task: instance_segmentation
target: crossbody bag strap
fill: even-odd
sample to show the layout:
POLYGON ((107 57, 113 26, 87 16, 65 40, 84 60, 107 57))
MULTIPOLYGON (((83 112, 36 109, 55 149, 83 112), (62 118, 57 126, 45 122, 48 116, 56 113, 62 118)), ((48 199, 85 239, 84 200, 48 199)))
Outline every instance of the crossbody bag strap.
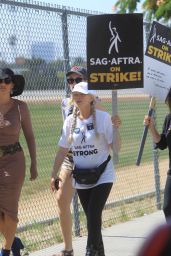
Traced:
POLYGON ((99 170, 100 168, 101 174, 105 171, 105 169, 108 163, 111 159, 111 158, 110 154, 107 159, 108 160, 106 160, 100 165, 98 166, 99 170))

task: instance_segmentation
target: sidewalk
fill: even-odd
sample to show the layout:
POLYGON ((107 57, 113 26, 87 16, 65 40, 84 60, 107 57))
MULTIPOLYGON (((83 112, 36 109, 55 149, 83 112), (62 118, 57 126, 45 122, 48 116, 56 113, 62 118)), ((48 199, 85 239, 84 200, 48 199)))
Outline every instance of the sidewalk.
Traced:
MULTIPOLYGON (((153 229, 157 226, 165 222, 164 216, 162 211, 157 211, 157 212, 137 218, 127 222, 114 225, 109 228, 107 228, 102 231, 105 248, 106 256, 136 256, 136 253, 139 248, 144 240, 153 229)), ((75 252, 74 256, 84 256, 85 254, 86 241, 86 237, 81 237, 79 238, 75 238, 73 242, 74 248, 74 252, 75 252)), ((55 253, 59 252, 63 248, 63 244, 58 244, 58 245, 47 248, 41 251, 35 252, 28 255, 32 256, 51 256, 55 253)))

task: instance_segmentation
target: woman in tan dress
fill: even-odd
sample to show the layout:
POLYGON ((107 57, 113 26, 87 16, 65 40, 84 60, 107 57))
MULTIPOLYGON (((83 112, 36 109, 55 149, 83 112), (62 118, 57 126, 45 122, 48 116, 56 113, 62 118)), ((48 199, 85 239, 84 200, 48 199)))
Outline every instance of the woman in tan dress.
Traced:
POLYGON ((25 81, 22 75, 15 75, 11 69, 6 68, 1 70, 0 71, 0 231, 5 239, 0 254, 0 256, 10 256, 10 250, 12 250, 13 256, 20 256, 20 250, 21 248, 20 239, 15 237, 18 220, 18 204, 21 191, 25 176, 25 159, 23 151, 19 141, 20 132, 22 129, 27 143, 31 160, 30 175, 30 181, 37 179, 36 154, 36 148, 29 111, 26 103, 17 99, 12 98, 23 93, 25 81))

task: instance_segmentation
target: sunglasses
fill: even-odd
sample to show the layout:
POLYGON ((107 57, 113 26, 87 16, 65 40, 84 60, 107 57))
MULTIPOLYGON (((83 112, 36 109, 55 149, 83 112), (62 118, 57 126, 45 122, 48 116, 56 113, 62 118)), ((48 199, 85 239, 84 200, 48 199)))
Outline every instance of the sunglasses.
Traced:
POLYGON ((9 77, 2 79, 1 77, 0 79, 0 83, 10 84, 12 81, 13 80, 9 77))
POLYGON ((78 78, 72 79, 74 78, 68 78, 67 81, 68 84, 73 84, 75 81, 76 85, 77 83, 82 82, 83 79, 82 78, 78 78))

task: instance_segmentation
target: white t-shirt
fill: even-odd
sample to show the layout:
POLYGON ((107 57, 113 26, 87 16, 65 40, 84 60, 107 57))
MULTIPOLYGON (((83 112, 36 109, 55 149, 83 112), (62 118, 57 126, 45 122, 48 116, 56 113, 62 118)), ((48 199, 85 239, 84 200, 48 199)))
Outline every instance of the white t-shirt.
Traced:
MULTIPOLYGON (((96 124, 99 135, 98 138, 95 134, 93 123, 93 118, 91 115, 88 119, 84 120, 77 119, 76 127, 73 134, 73 140, 72 144, 68 144, 68 138, 70 133, 73 115, 68 116, 65 121, 63 128, 62 135, 59 141, 59 146, 66 148, 71 148, 73 153, 73 158, 75 165, 79 168, 93 168, 98 166, 104 162, 108 157, 110 151, 109 144, 111 144, 113 140, 113 129, 110 115, 106 112, 98 110, 96 110, 96 124)), ((84 185, 76 183, 74 179, 73 186, 76 188, 90 188, 99 184, 113 182, 115 179, 115 173, 112 161, 110 159, 105 170, 98 181, 95 185, 84 185)))
POLYGON ((61 103, 61 107, 62 111, 63 121, 65 120, 68 115, 72 105, 71 102, 72 101, 70 97, 68 98, 64 98, 61 103))

